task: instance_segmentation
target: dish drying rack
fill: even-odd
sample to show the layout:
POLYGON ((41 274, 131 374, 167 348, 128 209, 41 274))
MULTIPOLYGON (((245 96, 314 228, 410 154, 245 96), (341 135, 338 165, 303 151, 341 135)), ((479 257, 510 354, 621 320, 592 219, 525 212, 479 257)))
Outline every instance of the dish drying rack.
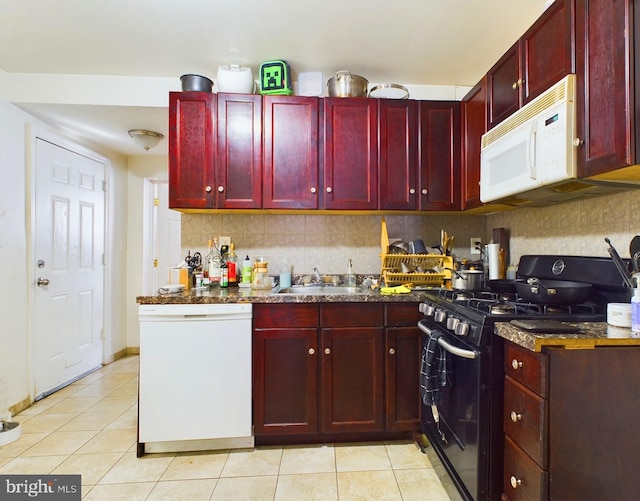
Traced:
POLYGON ((381 225, 381 255, 382 267, 380 277, 386 286, 402 285, 411 283, 415 286, 425 285, 433 287, 444 287, 444 280, 451 280, 451 271, 446 268, 453 269, 453 260, 452 256, 433 254, 389 254, 389 241, 386 223, 383 217, 381 225), (402 271, 402 263, 412 269, 419 268, 424 272, 412 272, 406 273, 402 271))

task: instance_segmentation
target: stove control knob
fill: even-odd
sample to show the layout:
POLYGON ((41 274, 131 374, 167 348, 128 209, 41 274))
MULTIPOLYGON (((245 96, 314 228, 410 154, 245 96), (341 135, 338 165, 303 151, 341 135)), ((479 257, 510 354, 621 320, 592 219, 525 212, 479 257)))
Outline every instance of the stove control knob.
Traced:
POLYGON ((446 325, 447 329, 454 331, 455 331, 456 328, 460 321, 458 318, 453 317, 449 317, 447 320, 447 324, 446 325))
POLYGON ((439 309, 435 311, 434 315, 434 319, 436 323, 445 323, 447 316, 445 311, 439 309))
POLYGON ((469 333, 469 324, 465 322, 459 322, 456 326, 455 330, 455 334, 459 336, 467 336, 469 333))
POLYGON ((425 316, 429 316, 429 317, 433 316, 435 312, 435 307, 427 303, 421 303, 419 306, 419 311, 423 313, 425 316))

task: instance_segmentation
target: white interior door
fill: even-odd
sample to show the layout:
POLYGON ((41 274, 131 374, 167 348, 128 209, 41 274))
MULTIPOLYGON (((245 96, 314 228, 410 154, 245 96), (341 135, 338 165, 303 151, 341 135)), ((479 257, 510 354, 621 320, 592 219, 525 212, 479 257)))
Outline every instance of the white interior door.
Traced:
POLYGON ((35 395, 40 398, 71 382, 87 372, 101 365, 103 344, 102 339, 104 316, 103 298, 104 272, 104 227, 105 207, 104 186, 105 164, 36 137, 35 156, 35 184, 34 285, 33 340, 35 395))
POLYGON ((146 295, 155 294, 159 288, 168 283, 169 277, 169 268, 178 265, 183 258, 181 251, 181 213, 168 208, 168 181, 145 180, 145 212, 144 216, 145 234, 145 240, 143 244, 143 290, 146 295))

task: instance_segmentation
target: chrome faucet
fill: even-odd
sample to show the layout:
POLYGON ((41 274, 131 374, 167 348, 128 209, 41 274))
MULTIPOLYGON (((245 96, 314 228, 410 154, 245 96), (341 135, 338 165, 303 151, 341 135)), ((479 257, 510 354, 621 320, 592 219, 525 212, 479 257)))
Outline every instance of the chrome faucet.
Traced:
POLYGON ((313 267, 312 272, 313 270, 313 278, 312 282, 314 279, 316 283, 321 284, 322 284, 322 278, 317 268, 318 267, 313 267))

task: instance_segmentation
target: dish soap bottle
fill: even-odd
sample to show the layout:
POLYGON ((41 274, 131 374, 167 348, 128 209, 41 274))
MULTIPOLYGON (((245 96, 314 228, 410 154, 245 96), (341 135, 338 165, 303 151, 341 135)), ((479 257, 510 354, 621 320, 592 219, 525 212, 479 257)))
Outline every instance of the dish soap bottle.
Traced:
POLYGON ((636 286, 633 290, 633 295, 631 299, 631 329, 634 337, 640 337, 640 282, 639 284, 640 277, 640 273, 635 273, 633 276, 633 280, 635 280, 636 286))
POLYGON ((355 287, 356 285, 356 276, 353 270, 352 261, 352 259, 349 259, 348 262, 347 272, 345 276, 345 285, 351 287, 355 287))

